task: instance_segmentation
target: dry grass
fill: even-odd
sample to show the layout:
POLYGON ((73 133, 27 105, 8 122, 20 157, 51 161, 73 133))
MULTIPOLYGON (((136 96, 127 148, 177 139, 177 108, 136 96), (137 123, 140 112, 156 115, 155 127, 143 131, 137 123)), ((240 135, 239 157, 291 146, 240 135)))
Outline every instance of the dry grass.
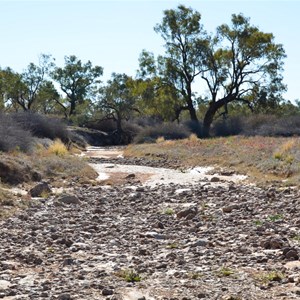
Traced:
POLYGON ((184 167, 216 165, 222 167, 230 168, 241 174, 246 174, 250 176, 250 180, 261 183, 278 183, 288 185, 299 184, 300 174, 300 138, 251 137, 233 136, 234 137, 207 139, 200 139, 192 137, 183 140, 173 141, 166 141, 159 144, 135 145, 130 145, 125 151, 125 156, 135 156, 139 157, 147 155, 148 158, 155 157, 163 155, 169 159, 178 161, 184 167))
POLYGON ((53 154, 57 156, 65 156, 69 153, 65 145, 60 139, 56 139, 53 143, 54 144, 51 144, 47 150, 47 151, 50 155, 53 154))
POLYGON ((0 220, 4 219, 12 215, 17 211, 20 209, 27 207, 28 202, 26 198, 19 195, 15 195, 9 191, 9 187, 4 185, 0 183, 0 220))

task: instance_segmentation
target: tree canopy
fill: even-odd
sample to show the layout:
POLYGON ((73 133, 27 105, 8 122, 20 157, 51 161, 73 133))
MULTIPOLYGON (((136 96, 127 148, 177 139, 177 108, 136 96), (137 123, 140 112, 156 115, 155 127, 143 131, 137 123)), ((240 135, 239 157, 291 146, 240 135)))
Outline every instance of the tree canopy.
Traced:
MULTIPOLYGON (((90 61, 84 62, 74 55, 65 56, 64 67, 56 66, 51 55, 41 55, 38 64, 30 63, 22 73, 18 73, 9 68, 0 69, 0 109, 31 110, 47 113, 64 114, 66 119, 72 120, 79 116, 84 119, 96 112, 115 120, 119 132, 123 132, 122 121, 136 116, 137 110, 141 116, 148 116, 156 120, 181 122, 182 117, 191 119, 200 128, 198 121, 203 123, 202 135, 209 136, 212 123, 219 116, 226 117, 231 108, 240 110, 243 104, 254 112, 270 113, 279 109, 285 101, 281 95, 286 89, 282 78, 283 62, 286 55, 282 44, 276 43, 274 34, 264 32, 250 23, 250 19, 241 14, 233 14, 230 23, 218 26, 214 34, 207 34, 202 23, 201 13, 189 7, 180 4, 177 8, 165 10, 161 22, 154 27, 155 32, 161 36, 164 42, 164 53, 155 57, 153 53, 143 50, 139 58, 139 69, 135 78, 122 74, 113 73, 110 80, 104 85, 100 79, 103 74, 103 67, 93 66, 90 61)), ((285 105, 285 110, 291 105, 285 105)))
POLYGON ((162 22, 155 27, 155 31, 160 33, 165 42, 165 54, 157 58, 158 66, 156 70, 153 57, 148 53, 144 51, 140 75, 151 74, 159 76, 164 83, 172 86, 182 95, 185 105, 180 106, 181 110, 188 109, 191 120, 198 121, 197 113, 197 98, 195 94, 195 77, 201 78, 202 85, 197 80, 198 88, 203 90, 201 99, 207 99, 207 107, 203 121, 204 129, 204 135, 209 135, 210 127, 216 114, 220 109, 225 108, 221 114, 226 115, 228 111, 228 104, 237 101, 246 103, 251 109, 253 100, 267 92, 267 98, 280 99, 280 95, 285 89, 282 80, 283 60, 286 56, 282 44, 275 44, 273 34, 261 32, 259 28, 250 24, 250 19, 245 17, 241 14, 237 15, 233 14, 230 25, 224 24, 218 27, 215 35, 209 38, 200 23, 201 14, 180 4, 177 9, 165 10, 162 22))
POLYGON ((61 106, 65 107, 65 110, 68 110, 68 116, 74 115, 77 104, 82 104, 86 98, 90 98, 94 96, 97 91, 99 82, 101 82, 99 78, 103 73, 103 68, 99 66, 93 67, 91 62, 84 63, 74 55, 65 57, 65 64, 64 68, 56 67, 52 74, 52 78, 59 83, 61 89, 66 95, 69 103, 69 107, 67 107, 61 102, 61 106))

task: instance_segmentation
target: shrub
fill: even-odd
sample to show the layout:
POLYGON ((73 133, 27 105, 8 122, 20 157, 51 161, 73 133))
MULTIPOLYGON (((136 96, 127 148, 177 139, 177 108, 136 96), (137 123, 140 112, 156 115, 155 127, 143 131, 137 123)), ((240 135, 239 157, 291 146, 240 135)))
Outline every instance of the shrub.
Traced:
POLYGON ((166 140, 170 140, 183 139, 189 137, 190 133, 191 133, 188 129, 188 128, 182 125, 179 125, 175 123, 164 123, 164 124, 153 126, 155 127, 146 127, 141 130, 137 135, 134 140, 135 143, 151 143, 155 142, 158 138, 162 138, 162 137, 166 140))
POLYGON ((138 134, 142 129, 143 128, 134 122, 125 121, 123 124, 123 132, 124 136, 123 143, 126 144, 131 143, 138 134))
POLYGON ((103 119, 105 120, 101 120, 90 122, 87 125, 88 128, 94 129, 105 132, 112 132, 116 130, 117 129, 116 124, 116 122, 111 119, 103 119))
POLYGON ((219 120, 213 125, 212 132, 214 136, 222 137, 224 136, 237 135, 241 133, 243 129, 243 125, 241 117, 237 116, 236 116, 225 119, 219 120))
POLYGON ((66 147, 62 142, 61 140, 57 139, 56 139, 52 145, 51 144, 47 150, 48 153, 57 155, 58 156, 64 156, 68 154, 68 151, 66 147))
POLYGON ((29 152, 32 148, 34 140, 30 132, 23 129, 19 124, 15 123, 13 119, 10 116, 0 113, 0 151, 6 152, 10 151, 19 150, 25 152, 29 152))
POLYGON ((203 130, 203 126, 201 122, 194 121, 190 120, 188 120, 184 122, 184 126, 188 128, 191 132, 192 133, 196 134, 199 137, 203 137, 203 133, 202 135, 203 130))
POLYGON ((65 143, 68 143, 70 139, 66 124, 63 123, 59 118, 49 117, 35 113, 31 112, 18 112, 20 113, 15 113, 11 115, 14 121, 18 124, 24 129, 31 132, 35 136, 39 138, 48 138, 52 140, 59 139, 65 143))
POLYGON ((278 117, 274 115, 252 115, 244 120, 244 123, 242 133, 245 135, 252 136, 256 135, 265 136, 283 136, 288 137, 296 135, 300 135, 300 116, 292 116, 278 117))

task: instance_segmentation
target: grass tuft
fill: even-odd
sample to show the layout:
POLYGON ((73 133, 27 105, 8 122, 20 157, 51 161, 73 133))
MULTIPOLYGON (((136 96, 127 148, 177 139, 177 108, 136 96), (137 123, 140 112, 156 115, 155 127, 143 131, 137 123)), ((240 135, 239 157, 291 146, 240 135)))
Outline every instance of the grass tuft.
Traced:
POLYGON ((57 156, 65 156, 69 153, 66 147, 62 141, 58 139, 56 139, 53 144, 51 144, 47 150, 47 151, 49 154, 53 154, 57 156))

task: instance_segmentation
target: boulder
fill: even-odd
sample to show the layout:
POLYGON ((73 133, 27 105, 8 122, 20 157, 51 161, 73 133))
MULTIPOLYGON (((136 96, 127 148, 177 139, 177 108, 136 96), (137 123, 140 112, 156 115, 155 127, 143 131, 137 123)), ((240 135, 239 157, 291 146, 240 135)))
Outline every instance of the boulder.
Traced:
POLYGON ((33 197, 39 197, 44 196, 52 192, 48 184, 44 182, 42 182, 33 187, 29 192, 29 194, 33 197))

